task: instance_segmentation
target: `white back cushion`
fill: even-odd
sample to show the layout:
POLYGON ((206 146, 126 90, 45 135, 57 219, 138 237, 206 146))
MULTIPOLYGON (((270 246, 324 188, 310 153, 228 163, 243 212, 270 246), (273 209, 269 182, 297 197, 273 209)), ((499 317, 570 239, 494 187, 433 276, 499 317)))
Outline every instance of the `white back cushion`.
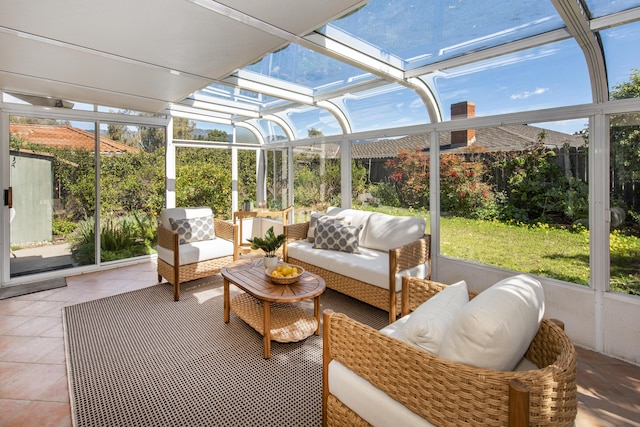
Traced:
POLYGON ((443 340, 458 314, 469 300, 466 281, 460 281, 445 288, 419 306, 408 318, 404 324, 394 331, 390 335, 416 346, 433 354, 438 355, 443 340))
POLYGON ((500 281, 478 295, 463 307, 451 326, 442 343, 438 356, 457 362, 482 368, 506 371, 511 371, 524 355, 537 331, 544 314, 544 293, 541 284, 530 276, 518 275, 500 281))
MULTIPOLYGON (((343 218, 351 225, 358 227, 362 225, 363 227, 363 232, 365 232, 364 228, 366 228, 367 220, 372 214, 372 212, 364 211, 353 209, 346 209, 333 207, 327 208, 327 215, 336 217, 343 218)), ((361 233, 361 239, 364 235, 361 233)))
POLYGON ((360 245, 368 248, 385 251, 405 245, 423 237, 426 227, 426 222, 424 218, 405 216, 396 216, 379 213, 374 213, 369 216, 366 227, 366 232, 361 236, 360 245))
POLYGON ((211 208, 206 206, 204 207, 180 208, 171 208, 165 209, 161 211, 160 219, 162 226, 166 228, 171 229, 171 225, 168 218, 173 218, 174 220, 183 219, 191 219, 200 217, 213 216, 211 208))

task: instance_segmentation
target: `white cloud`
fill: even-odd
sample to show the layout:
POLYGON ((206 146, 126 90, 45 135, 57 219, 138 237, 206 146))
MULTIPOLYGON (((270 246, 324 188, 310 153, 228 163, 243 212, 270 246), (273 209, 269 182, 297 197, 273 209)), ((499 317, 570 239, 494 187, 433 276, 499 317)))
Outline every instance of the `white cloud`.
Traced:
POLYGON ((536 88, 533 92, 529 91, 525 91, 520 93, 513 94, 509 97, 512 99, 525 99, 531 96, 536 95, 540 95, 548 91, 550 89, 546 88, 536 88))

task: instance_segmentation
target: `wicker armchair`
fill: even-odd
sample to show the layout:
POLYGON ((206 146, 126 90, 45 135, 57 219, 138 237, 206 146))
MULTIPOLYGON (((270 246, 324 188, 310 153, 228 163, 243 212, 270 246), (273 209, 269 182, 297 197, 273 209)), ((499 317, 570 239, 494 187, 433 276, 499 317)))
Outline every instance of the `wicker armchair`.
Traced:
POLYGON ((157 231, 158 237, 158 265, 157 269, 159 282, 164 278, 174 286, 174 300, 178 301, 180 297, 180 283, 186 282, 219 273, 222 267, 238 259, 238 226, 219 219, 213 218, 214 231, 216 239, 184 244, 179 244, 179 234, 170 228, 169 217, 176 217, 181 219, 207 215, 212 216, 211 208, 171 208, 162 211, 157 231), (188 251, 197 258, 192 261, 185 262, 184 259, 190 257, 184 254, 188 251), (203 257, 201 253, 211 253, 210 257, 203 257))
MULTIPOLYGON (((496 371, 477 368, 445 360, 384 334, 345 315, 326 310, 324 314, 323 337, 323 426, 348 426, 369 425, 366 421, 329 392, 329 362, 336 360, 410 410, 434 425, 443 426, 475 425, 480 426, 548 426, 572 426, 577 414, 576 362, 575 349, 561 326, 548 319, 544 319, 526 354, 527 358, 538 366, 538 370, 522 371, 496 371)), ((407 313, 445 286, 428 280, 403 277, 403 313, 407 313)))

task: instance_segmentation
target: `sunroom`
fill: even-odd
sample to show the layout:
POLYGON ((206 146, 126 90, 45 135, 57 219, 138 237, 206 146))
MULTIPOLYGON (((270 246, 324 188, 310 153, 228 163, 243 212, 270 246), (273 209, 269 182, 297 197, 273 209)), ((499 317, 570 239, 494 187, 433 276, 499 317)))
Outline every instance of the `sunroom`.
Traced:
MULTIPOLYGON (((574 344, 635 365, 640 365, 640 181, 638 48, 640 1, 557 0, 516 2, 416 1, 241 2, 194 0, 167 3, 114 1, 99 5, 73 0, 53 3, 4 1, 0 18, 0 138, 2 142, 1 287, 6 297, 52 280, 155 260, 154 241, 157 216, 165 207, 210 206, 217 217, 230 221, 245 201, 277 211, 293 205, 290 222, 306 221, 311 213, 333 206, 424 217, 432 240, 431 278, 446 284, 465 279, 476 292, 519 271, 536 277, 544 286, 547 317, 561 319, 574 344), (123 239, 136 243, 117 245, 123 228, 139 230, 123 239)), ((243 238, 263 232, 269 221, 247 221, 243 238)))

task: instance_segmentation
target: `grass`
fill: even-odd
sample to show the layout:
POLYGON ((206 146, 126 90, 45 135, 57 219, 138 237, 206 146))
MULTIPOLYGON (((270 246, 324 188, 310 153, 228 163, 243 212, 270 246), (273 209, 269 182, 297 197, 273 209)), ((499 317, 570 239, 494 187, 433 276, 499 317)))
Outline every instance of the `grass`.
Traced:
MULTIPOLYGON (((589 231, 583 228, 561 228, 543 224, 527 225, 478 220, 458 217, 440 217, 441 233, 440 249, 442 255, 569 282, 588 286, 590 278, 590 264, 589 231)), ((610 234, 610 249, 611 255, 610 276, 611 288, 618 292, 640 295, 640 238, 615 231, 610 234)), ((397 215, 410 215, 424 217, 429 225, 429 212, 422 210, 380 207, 376 208, 358 206, 358 209, 371 210, 397 215)))

